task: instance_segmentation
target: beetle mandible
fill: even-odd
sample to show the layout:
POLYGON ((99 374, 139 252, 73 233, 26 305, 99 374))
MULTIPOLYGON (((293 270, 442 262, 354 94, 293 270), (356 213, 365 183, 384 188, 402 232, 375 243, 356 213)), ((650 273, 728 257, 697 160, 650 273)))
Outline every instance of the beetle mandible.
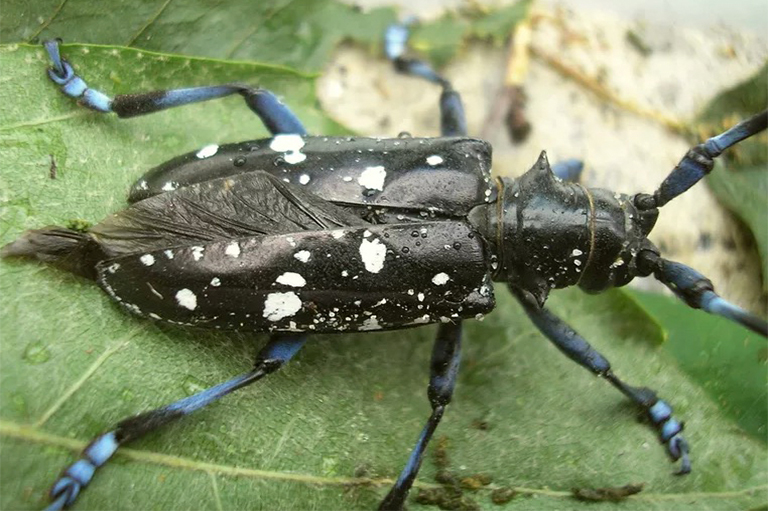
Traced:
POLYGON ((631 386, 613 374, 609 362, 563 321, 543 307, 550 290, 577 285, 590 293, 624 285, 636 277, 654 276, 691 306, 721 315, 768 336, 767 323, 718 297, 707 279, 689 267, 665 259, 647 238, 662 206, 691 187, 712 169, 713 159, 730 146, 766 128, 766 111, 691 149, 654 194, 627 195, 586 187, 563 178, 573 170, 572 164, 550 166, 544 153, 525 175, 517 179, 491 177, 491 146, 480 140, 468 138, 461 99, 449 81, 420 60, 405 57, 408 27, 396 24, 386 31, 385 50, 397 69, 440 86, 441 137, 384 139, 308 137, 300 121, 269 91, 238 85, 211 86, 109 97, 87 86, 60 54, 57 40, 44 43, 53 64, 47 74, 63 91, 87 107, 128 117, 239 93, 274 136, 268 139, 205 148, 168 161, 145 174, 131 187, 129 207, 84 232, 56 226, 28 232, 1 250, 4 257, 34 257, 94 280, 127 312, 157 321, 210 328, 272 332, 272 339, 259 353, 253 370, 188 398, 123 421, 95 439, 51 487, 52 510, 67 507, 120 446, 276 371, 303 347, 307 334, 384 330, 439 323, 428 392, 432 412, 398 480, 381 503, 381 509, 401 509, 420 467, 424 451, 451 399, 460 360, 462 320, 480 317, 494 308, 493 281, 507 284, 535 325, 568 357, 611 383, 646 413, 673 461, 681 460, 679 474, 691 471, 687 445, 669 404, 648 388, 631 386))

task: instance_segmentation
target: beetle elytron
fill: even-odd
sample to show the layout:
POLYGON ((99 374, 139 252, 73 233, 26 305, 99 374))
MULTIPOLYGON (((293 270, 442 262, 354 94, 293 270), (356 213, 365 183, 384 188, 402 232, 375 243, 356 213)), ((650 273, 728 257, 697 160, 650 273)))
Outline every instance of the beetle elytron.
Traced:
POLYGON ((680 475, 691 471, 687 444, 669 405, 648 388, 630 386, 614 375, 607 360, 565 323, 543 307, 550 290, 576 285, 591 293, 626 284, 635 277, 655 276, 690 306, 727 317, 768 337, 768 323, 720 299, 707 279, 689 267, 665 259, 647 238, 662 206, 691 187, 712 169, 713 159, 734 144, 767 128, 768 112, 763 112, 690 150, 655 193, 630 196, 600 189, 589 189, 561 177, 574 170, 569 164, 550 166, 544 153, 527 173, 518 179, 490 177, 491 147, 484 141, 468 138, 461 99, 449 82, 421 61, 405 57, 408 27, 396 24, 387 30, 384 48, 398 70, 440 85, 441 137, 384 139, 308 137, 300 121, 268 91, 232 84, 109 97, 87 86, 60 54, 58 40, 44 43, 53 64, 47 74, 65 93, 91 109, 128 117, 239 93, 274 136, 270 139, 208 147, 173 159, 148 172, 131 188, 129 207, 83 232, 56 226, 28 232, 2 249, 2 257, 34 257, 97 281, 110 296, 131 314, 169 323, 221 329, 272 332, 271 340, 258 354, 254 369, 208 390, 123 421, 95 439, 52 486, 50 510, 67 507, 120 446, 274 372, 297 353, 311 333, 371 331, 438 323, 428 394, 432 412, 400 476, 379 507, 383 509, 401 509, 419 469, 424 451, 450 401, 459 365, 462 320, 480 317, 495 307, 492 282, 506 282, 536 326, 567 356, 609 382, 645 411, 672 461, 681 460, 680 475))

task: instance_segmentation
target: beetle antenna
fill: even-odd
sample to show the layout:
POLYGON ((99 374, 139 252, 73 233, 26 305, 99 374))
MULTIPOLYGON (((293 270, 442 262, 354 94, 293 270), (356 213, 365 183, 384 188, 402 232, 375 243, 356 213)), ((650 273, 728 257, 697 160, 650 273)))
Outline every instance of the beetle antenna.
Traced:
POLYGON ((681 263, 665 259, 650 251, 642 251, 638 256, 640 265, 650 268, 655 278, 661 282, 674 292, 677 297, 693 308, 701 309, 711 314, 722 316, 768 338, 768 321, 753 314, 727 301, 715 293, 712 282, 703 275, 694 269, 681 263))
POLYGON ((714 159, 729 147, 766 129, 768 125, 768 109, 740 123, 724 132, 709 139, 705 142, 691 148, 660 186, 653 195, 645 194, 638 194, 635 199, 635 205, 642 210, 647 210, 661 207, 693 186, 712 170, 714 163, 714 159))

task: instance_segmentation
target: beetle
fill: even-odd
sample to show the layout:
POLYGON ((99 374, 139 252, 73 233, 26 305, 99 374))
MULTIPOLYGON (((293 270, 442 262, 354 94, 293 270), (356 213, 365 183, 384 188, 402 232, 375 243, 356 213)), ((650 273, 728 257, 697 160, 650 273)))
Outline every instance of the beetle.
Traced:
POLYGON ((29 232, 3 249, 3 257, 35 257, 96 281, 126 311, 152 320, 192 326, 274 332, 272 340, 258 353, 255 370, 176 403, 126 420, 93 441, 78 461, 66 469, 51 491, 53 509, 71 505, 82 488, 121 445, 277 370, 304 345, 307 333, 384 330, 439 323, 428 395, 433 411, 398 481, 381 504, 383 509, 401 508, 420 466, 423 453, 450 400, 459 364, 462 320, 480 317, 495 306, 491 281, 507 282, 536 326, 569 357, 609 381, 646 412, 673 460, 681 460, 680 473, 690 472, 687 445, 668 404, 646 388, 629 386, 613 374, 607 361, 567 325, 543 307, 550 289, 578 285, 591 293, 626 284, 635 277, 653 275, 692 305, 725 316, 766 335, 766 323, 720 299, 705 278, 684 265, 665 260, 647 239, 661 207, 691 186, 710 170, 713 159, 729 146, 766 128, 765 112, 692 149, 654 194, 625 195, 568 182, 557 176, 571 170, 568 165, 551 168, 544 153, 520 180, 490 177, 491 146, 467 136, 461 99, 450 83, 421 61, 404 57, 408 27, 392 26, 386 37, 388 55, 399 71, 421 77, 444 88, 440 102, 443 137, 382 139, 307 137, 299 120, 269 92, 235 84, 109 97, 87 86, 61 54, 56 40, 45 43, 53 64, 48 76, 87 107, 125 117, 238 93, 274 135, 272 139, 204 148, 162 164, 138 180, 131 189, 130 207, 84 232, 56 227, 29 232))

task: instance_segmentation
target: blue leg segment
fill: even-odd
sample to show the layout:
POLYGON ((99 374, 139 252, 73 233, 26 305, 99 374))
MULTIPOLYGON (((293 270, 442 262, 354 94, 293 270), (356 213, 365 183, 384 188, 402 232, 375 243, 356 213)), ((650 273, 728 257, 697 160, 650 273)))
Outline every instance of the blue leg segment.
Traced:
POLYGON ((114 429, 97 437, 84 450, 80 459, 65 469, 50 491, 51 504, 45 511, 55 511, 71 506, 82 489, 89 484, 96 470, 107 462, 120 446, 138 438, 172 421, 210 404, 231 392, 255 382, 278 369, 295 355, 306 341, 306 336, 283 336, 272 338, 257 356, 254 369, 230 380, 168 405, 124 420, 118 423, 114 429))
POLYGON ((553 173, 559 178, 565 181, 577 183, 580 182, 581 174, 583 170, 583 161, 576 159, 568 159, 557 162, 552 167, 553 173))
POLYGON ((402 510, 403 506, 421 465, 425 449, 440 421, 443 415, 446 405, 450 402, 456 381, 460 359, 462 327, 460 322, 455 324, 451 323, 441 324, 434 344, 431 362, 431 375, 428 390, 428 397, 432 408, 432 412, 414 447, 404 468, 394 485, 379 506, 379 510, 402 510))
POLYGON ((693 186, 712 170, 715 158, 728 148, 739 142, 764 130, 768 127, 768 109, 742 122, 719 135, 708 139, 705 143, 692 147, 652 196, 645 194, 638 195, 635 200, 636 205, 641 209, 651 209, 661 207, 693 186))
POLYGON ((450 82, 434 70, 425 61, 409 58, 403 56, 407 49, 407 43, 410 33, 409 26, 416 22, 414 18, 410 18, 403 23, 390 25, 385 32, 384 41, 385 55, 393 62, 395 69, 399 72, 419 77, 441 86, 443 90, 440 98, 441 124, 441 135, 446 136, 465 136, 467 132, 466 118, 463 105, 459 93, 454 90, 450 82))
POLYGON ((307 134, 300 120, 269 91, 236 84, 230 84, 156 91, 145 93, 118 95, 112 98, 99 91, 89 88, 84 80, 76 75, 71 65, 60 56, 59 45, 61 40, 47 40, 44 45, 52 62, 52 67, 48 69, 48 77, 59 86, 64 94, 78 100, 81 105, 102 113, 116 113, 121 119, 157 112, 162 110, 237 94, 241 95, 251 110, 258 115, 268 130, 273 134, 307 134))
POLYGON ((530 299, 521 292, 510 287, 532 321, 537 327, 558 349, 575 362, 607 380, 635 403, 643 408, 652 425, 656 428, 661 442, 665 445, 668 454, 673 461, 681 460, 681 466, 676 473, 680 475, 689 473, 691 469, 688 444, 682 436, 683 424, 672 417, 672 409, 669 404, 658 398, 654 391, 644 387, 635 387, 628 385, 612 373, 609 361, 596 350, 568 324, 544 308, 540 308, 535 300, 530 299))
POLYGON ((715 293, 712 282, 696 270, 683 264, 658 257, 651 253, 643 252, 644 264, 652 264, 654 277, 673 291, 677 297, 693 308, 701 309, 709 313, 722 316, 768 338, 768 321, 748 312, 725 300, 715 293))

